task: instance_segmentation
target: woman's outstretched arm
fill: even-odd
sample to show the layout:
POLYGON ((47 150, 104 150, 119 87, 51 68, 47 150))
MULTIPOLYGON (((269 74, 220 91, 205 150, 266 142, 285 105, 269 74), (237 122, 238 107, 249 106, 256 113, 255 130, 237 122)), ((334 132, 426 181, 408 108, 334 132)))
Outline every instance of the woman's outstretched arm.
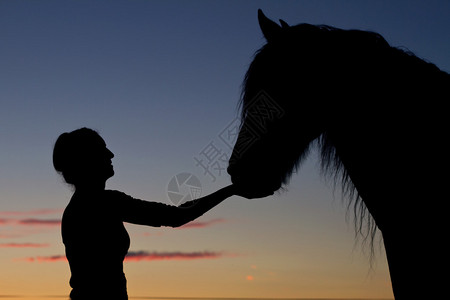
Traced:
POLYGON ((130 223, 157 227, 162 226, 179 227, 199 217, 229 197, 236 194, 236 189, 232 184, 211 194, 185 203, 179 206, 174 206, 161 203, 135 199, 121 192, 115 191, 108 191, 117 204, 117 210, 121 217, 122 221, 130 223))
POLYGON ((236 194, 235 186, 229 185, 215 192, 204 197, 199 198, 191 201, 186 202, 175 208, 179 211, 174 217, 174 218, 170 220, 171 224, 168 226, 178 227, 196 219, 226 199, 236 194))
POLYGON ((265 190, 263 186, 256 189, 245 187, 241 185, 232 184, 221 189, 209 195, 185 203, 177 207, 157 202, 146 201, 135 199, 121 192, 115 191, 110 191, 112 198, 117 200, 117 210, 121 216, 122 220, 130 223, 157 227, 162 226, 179 227, 187 223, 196 219, 229 197, 235 195, 241 196, 249 199, 266 197, 273 194, 273 190, 265 190))

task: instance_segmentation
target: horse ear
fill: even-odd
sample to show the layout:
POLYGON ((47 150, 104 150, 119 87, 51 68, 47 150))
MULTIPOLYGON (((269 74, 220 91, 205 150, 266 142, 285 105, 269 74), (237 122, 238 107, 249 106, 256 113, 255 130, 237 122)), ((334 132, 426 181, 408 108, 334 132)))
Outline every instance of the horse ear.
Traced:
POLYGON ((284 30, 284 28, 289 28, 290 27, 284 20, 280 19, 279 21, 281 25, 281 26, 284 30))
POLYGON ((281 27, 277 24, 271 20, 266 17, 263 13, 261 9, 259 9, 258 12, 258 19, 260 27, 264 36, 268 42, 272 41, 280 32, 281 31, 281 27))

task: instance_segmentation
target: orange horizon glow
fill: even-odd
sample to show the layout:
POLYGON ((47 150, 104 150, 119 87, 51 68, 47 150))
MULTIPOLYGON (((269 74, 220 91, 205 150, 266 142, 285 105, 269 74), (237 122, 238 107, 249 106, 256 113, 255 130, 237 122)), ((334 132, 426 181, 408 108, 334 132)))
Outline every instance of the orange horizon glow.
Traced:
MULTIPOLYGON (((169 274, 177 274, 180 268, 190 268, 194 267, 189 261, 195 261, 195 267, 206 266, 207 261, 215 261, 217 269, 209 272, 219 272, 224 280, 230 280, 239 286, 246 283, 252 285, 247 287, 243 286, 234 293, 224 292, 218 285, 215 292, 199 294, 194 291, 189 295, 195 297, 208 297, 216 295, 228 297, 258 297, 256 293, 259 289, 264 290, 266 285, 293 284, 298 279, 292 278, 286 278, 271 268, 264 267, 260 264, 250 263, 247 268, 236 273, 228 267, 235 264, 239 266, 243 260, 251 259, 247 253, 237 254, 231 249, 215 251, 210 250, 192 251, 181 250, 173 251, 158 251, 138 250, 134 249, 129 251, 124 260, 127 278, 130 284, 130 295, 148 295, 146 285, 139 282, 143 279, 137 278, 135 269, 147 269, 144 265, 137 262, 146 263, 156 262, 148 265, 149 270, 162 268, 165 275, 158 273, 159 280, 152 279, 159 288, 155 290, 151 289, 161 295, 169 295, 171 289, 164 286, 164 281, 171 281, 169 274), (173 265, 178 261, 186 261, 179 266, 173 265), (170 266, 167 270, 164 261, 170 266)), ((24 269, 39 270, 41 265, 51 264, 51 269, 59 270, 59 275, 66 279, 61 282, 61 278, 53 278, 56 282, 60 281, 60 287, 56 289, 66 290, 70 288, 67 281, 70 276, 70 272, 67 261, 66 256, 61 254, 53 255, 45 255, 49 251, 54 251, 55 247, 61 252, 64 248, 60 240, 60 217, 55 217, 55 211, 60 214, 61 210, 41 209, 34 216, 32 211, 0 212, 0 216, 8 216, 0 226, 5 229, 4 233, 10 236, 16 235, 21 237, 21 242, 0 243, 0 248, 13 251, 9 255, 9 263, 3 263, 17 269, 24 269), (35 243, 35 235, 51 235, 55 239, 53 243, 35 243), (40 255, 22 256, 21 254, 28 249, 40 255)), ((155 239, 165 239, 173 235, 179 235, 184 238, 213 230, 224 226, 231 227, 240 227, 239 221, 230 222, 228 218, 213 217, 197 220, 175 230, 171 229, 163 230, 154 229, 150 234, 147 227, 143 233, 139 231, 140 227, 130 227, 129 232, 131 236, 138 240, 144 237, 155 239)), ((202 282, 208 278, 213 285, 212 276, 203 277, 192 269, 181 271, 193 282, 202 282)), ((296 294, 289 289, 262 293, 262 294, 289 298, 296 294)), ((182 281, 176 284, 189 291, 189 285, 183 285, 182 281)), ((314 292, 309 292, 303 287, 304 295, 314 295, 314 292)), ((284 259, 280 256, 278 260, 282 263, 284 259)), ((93 250, 93 259, 97 255, 93 250)), ((41 290, 38 286, 34 290, 41 290)), ((298 266, 303 265, 300 261, 298 266)), ((274 263, 268 261, 269 265, 274 263)))

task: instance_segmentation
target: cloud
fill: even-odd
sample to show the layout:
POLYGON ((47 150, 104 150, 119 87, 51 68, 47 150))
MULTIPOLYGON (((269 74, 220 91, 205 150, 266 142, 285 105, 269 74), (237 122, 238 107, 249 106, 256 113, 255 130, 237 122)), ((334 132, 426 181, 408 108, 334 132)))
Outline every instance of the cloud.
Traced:
POLYGON ((33 226, 37 225, 54 226, 60 226, 61 224, 61 219, 41 219, 31 218, 28 218, 24 219, 0 219, 0 225, 24 225, 33 226))
POLYGON ((0 248, 37 248, 48 247, 49 245, 50 244, 36 243, 0 243, 0 248))
POLYGON ((164 235, 164 232, 158 231, 160 232, 147 232, 137 233, 133 233, 134 236, 149 237, 159 237, 164 235))
POLYGON ((36 218, 33 216, 29 216, 25 214, 30 213, 36 213, 45 214, 54 212, 56 210, 39 210, 41 211, 19 212, 0 212, 0 213, 8 217, 4 218, 0 217, 0 226, 1 230, 0 235, 0 239, 5 239, 23 237, 32 235, 44 232, 55 228, 59 228, 61 224, 61 219, 59 218, 46 219, 36 218))
POLYGON ((221 252, 212 252, 208 251, 196 252, 159 252, 137 251, 130 251, 125 258, 125 261, 139 261, 143 260, 147 261, 162 260, 183 260, 204 259, 216 259, 225 255, 221 252))
POLYGON ((28 225, 33 226, 37 225, 52 226, 60 226, 61 224, 61 219, 43 219, 29 218, 27 219, 23 219, 17 220, 17 223, 21 225, 28 225))
POLYGON ((202 228, 210 226, 215 224, 220 223, 226 222, 226 220, 221 218, 217 219, 215 219, 208 221, 203 221, 205 222, 199 221, 194 221, 186 224, 180 227, 181 229, 194 228, 202 228))
POLYGON ((40 210, 18 211, 0 211, 0 226, 6 228, 1 230, 0 237, 1 239, 22 237, 42 232, 42 230, 46 230, 50 227, 59 227, 61 224, 61 218, 42 219, 37 217, 41 216, 58 214, 61 215, 63 209, 38 209, 40 210))
POLYGON ((16 261, 35 262, 43 263, 50 262, 67 261, 66 256, 64 255, 56 255, 52 256, 44 256, 30 257, 18 259, 14 260, 16 261))
MULTIPOLYGON (((29 218, 0 218, 0 225, 20 225, 37 226, 35 225, 44 226, 61 226, 61 219, 42 219, 31 217, 29 218)), ((0 216, 15 217, 32 215, 30 216, 60 213, 62 212, 62 210, 52 209, 44 209, 40 210, 36 210, 23 212, 17 211, 6 211, 0 212, 0 216)), ((203 228, 211 226, 220 223, 226 222, 226 220, 221 218, 205 221, 194 221, 179 227, 180 229, 199 228, 203 228)))
MULTIPOLYGON (((148 261, 175 260, 183 260, 206 259, 217 259, 226 256, 230 256, 220 252, 207 251, 189 252, 176 251, 172 252, 161 252, 153 251, 155 252, 143 251, 130 251, 125 258, 125 262, 148 261)), ((42 256, 21 258, 14 260, 17 261, 48 263, 52 262, 67 261, 65 255, 55 255, 53 256, 42 256)), ((93 252, 92 256, 94 257, 97 255, 93 252)))
MULTIPOLYGON (((0 218, 0 225, 14 224, 34 226, 36 225, 55 226, 61 226, 61 219, 46 219, 30 218, 16 219, 0 218)), ((199 228, 203 228, 211 226, 220 223, 226 222, 226 220, 221 218, 205 221, 194 221, 184 225, 180 227, 180 229, 199 228)), ((12 217, 17 216, 23 216, 29 214, 49 214, 57 212, 60 212, 60 210, 37 210, 39 211, 19 212, 0 212, 0 215, 8 216, 12 217)))

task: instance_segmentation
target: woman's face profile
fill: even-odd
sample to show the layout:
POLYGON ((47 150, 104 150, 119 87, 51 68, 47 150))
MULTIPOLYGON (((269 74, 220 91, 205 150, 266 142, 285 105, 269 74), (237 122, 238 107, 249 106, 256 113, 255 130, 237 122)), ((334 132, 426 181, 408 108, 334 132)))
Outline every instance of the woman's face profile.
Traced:
POLYGON ((82 153, 80 153, 82 157, 81 162, 81 166, 84 174, 79 174, 91 182, 95 181, 105 181, 110 178, 114 175, 114 171, 112 163, 112 159, 114 155, 107 147, 105 141, 98 135, 87 139, 85 145, 82 145, 82 153))
POLYGON ((99 135, 98 142, 93 148, 92 154, 94 163, 93 166, 97 169, 98 173, 103 175, 105 178, 105 180, 113 176, 114 175, 114 171, 112 163, 112 159, 114 155, 107 147, 105 142, 99 135))

